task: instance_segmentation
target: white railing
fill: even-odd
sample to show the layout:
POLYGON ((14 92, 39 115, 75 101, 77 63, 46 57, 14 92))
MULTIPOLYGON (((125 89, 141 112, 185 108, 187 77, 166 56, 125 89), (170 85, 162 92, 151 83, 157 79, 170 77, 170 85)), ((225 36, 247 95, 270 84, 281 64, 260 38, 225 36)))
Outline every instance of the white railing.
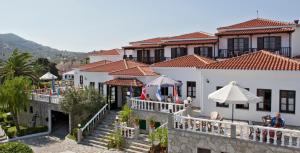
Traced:
POLYGON ((157 128, 154 130, 157 131, 159 129, 164 128, 168 128, 168 122, 165 122, 165 123, 161 125, 157 128))
POLYGON ((124 136, 122 137, 129 138, 135 138, 136 133, 136 129, 132 127, 128 127, 123 125, 120 125, 116 127, 122 132, 120 133, 124 136))
POLYGON ((139 110, 154 111, 155 111, 167 113, 174 113, 184 109, 185 107, 185 105, 183 104, 169 103, 165 102, 151 101, 135 99, 131 99, 130 101, 132 110, 133 109, 139 110))
POLYGON ((108 104, 105 104, 89 121, 81 128, 78 131, 78 141, 79 143, 82 139, 82 134, 85 133, 87 134, 91 132, 95 126, 98 121, 102 118, 103 118, 105 114, 108 110, 108 104))
POLYGON ((235 123, 224 121, 220 121, 207 119, 197 118, 182 116, 182 113, 178 113, 174 115, 174 128, 176 129, 189 131, 214 135, 235 138, 257 142, 277 145, 298 148, 300 148, 300 131, 281 128, 266 127, 254 125, 248 125, 248 123, 235 123))
POLYGON ((62 101, 63 97, 61 96, 55 95, 49 96, 51 95, 44 94, 32 93, 32 96, 29 98, 32 100, 44 102, 54 103, 57 104, 61 101, 62 101))

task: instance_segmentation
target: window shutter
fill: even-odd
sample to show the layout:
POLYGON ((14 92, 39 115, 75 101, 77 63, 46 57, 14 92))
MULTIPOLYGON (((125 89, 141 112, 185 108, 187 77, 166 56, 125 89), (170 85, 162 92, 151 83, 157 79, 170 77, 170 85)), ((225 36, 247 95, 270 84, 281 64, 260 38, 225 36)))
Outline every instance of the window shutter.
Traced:
POLYGON ((249 38, 244 38, 244 50, 242 51, 249 51, 249 38))
POLYGON ((200 55, 200 47, 195 47, 194 50, 194 54, 199 55, 200 55))
POLYGON ((212 47, 208 47, 208 57, 212 58, 213 52, 212 47))
POLYGON ((155 62, 158 62, 160 58, 160 50, 155 50, 155 62))
POLYGON ((264 49, 264 41, 263 37, 258 37, 257 40, 257 50, 261 50, 264 49))
POLYGON ((150 50, 146 50, 146 54, 147 58, 146 56, 147 62, 150 62, 150 50))
POLYGON ((137 50, 137 61, 141 62, 142 60, 142 50, 137 50))
POLYGON ((281 48, 281 37, 279 36, 277 37, 275 37, 275 46, 276 50, 280 50, 281 48))
POLYGON ((227 41, 228 41, 227 45, 227 49, 231 51, 233 51, 234 47, 234 42, 233 38, 228 38, 227 41))
POLYGON ((176 58, 176 52, 177 48, 171 48, 171 56, 172 60, 174 58, 176 58))
POLYGON ((183 56, 187 55, 187 48, 180 48, 180 55, 183 56))

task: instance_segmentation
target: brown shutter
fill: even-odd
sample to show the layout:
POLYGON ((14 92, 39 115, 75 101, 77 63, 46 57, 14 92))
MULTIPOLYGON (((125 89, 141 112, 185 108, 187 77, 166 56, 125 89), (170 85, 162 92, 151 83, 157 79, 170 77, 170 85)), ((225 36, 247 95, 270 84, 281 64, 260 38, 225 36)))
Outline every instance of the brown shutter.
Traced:
POLYGON ((281 50, 281 37, 279 36, 277 37, 275 37, 275 49, 277 50, 281 50))
POLYGON ((213 50, 212 52, 212 47, 208 47, 208 57, 212 58, 213 50))
POLYGON ((199 55, 200 55, 200 47, 194 47, 194 54, 199 55))
POLYGON ((171 59, 176 58, 176 54, 177 48, 171 48, 171 58, 173 58, 171 59))
POLYGON ((264 38, 262 37, 258 37, 257 40, 257 50, 261 50, 264 49, 264 38))
POLYGON ((234 49, 234 39, 232 38, 228 38, 227 41, 227 48, 229 51, 233 51, 234 49))
POLYGON ((187 48, 180 48, 180 55, 183 56, 187 55, 187 48))
POLYGON ((143 50, 137 50, 137 61, 142 62, 142 53, 143 55, 142 51, 143 50))
POLYGON ((244 51, 249 51, 249 38, 244 38, 244 51))

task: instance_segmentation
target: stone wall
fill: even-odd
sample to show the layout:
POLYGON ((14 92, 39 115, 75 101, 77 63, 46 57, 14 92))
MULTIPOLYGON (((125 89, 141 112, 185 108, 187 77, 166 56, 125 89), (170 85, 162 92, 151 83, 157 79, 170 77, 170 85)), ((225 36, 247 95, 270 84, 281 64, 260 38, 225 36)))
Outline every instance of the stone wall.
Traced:
POLYGON ((223 153, 221 152, 228 153, 299 153, 300 149, 296 149, 292 148, 264 144, 257 142, 245 141, 247 140, 233 139, 224 137, 198 133, 185 131, 174 129, 169 128, 168 143, 168 153, 197 153, 197 148, 201 148, 211 150, 211 153, 223 153))
POLYGON ((55 104, 47 103, 48 102, 31 101, 28 108, 20 113, 19 118, 21 125, 26 125, 30 127, 33 125, 33 116, 36 115, 36 126, 40 126, 39 125, 43 126, 47 126, 48 124, 49 119, 48 116, 48 110, 62 111, 59 109, 59 105, 55 104))
POLYGON ((133 114, 137 116, 138 116, 138 118, 142 120, 146 120, 146 124, 147 124, 146 128, 148 129, 146 129, 148 132, 149 128, 148 130, 149 126, 149 122, 148 119, 152 117, 153 117, 153 118, 156 122, 160 122, 161 124, 161 125, 167 122, 168 122, 168 115, 169 115, 168 113, 156 112, 151 111, 139 110, 133 110, 133 114))

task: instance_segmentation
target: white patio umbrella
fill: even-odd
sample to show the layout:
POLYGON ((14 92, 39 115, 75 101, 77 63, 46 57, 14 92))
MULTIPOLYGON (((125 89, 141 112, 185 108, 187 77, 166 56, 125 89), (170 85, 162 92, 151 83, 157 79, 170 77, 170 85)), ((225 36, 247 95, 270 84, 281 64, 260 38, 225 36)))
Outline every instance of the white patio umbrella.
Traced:
POLYGON ((174 80, 165 76, 166 75, 161 75, 161 76, 153 80, 146 85, 149 86, 178 86, 182 84, 183 83, 174 80))
POLYGON ((53 80, 57 79, 57 76, 54 75, 49 72, 47 72, 47 73, 40 77, 39 79, 42 80, 51 80, 52 82, 52 90, 55 91, 55 81, 53 80))
POLYGON ((42 80, 53 80, 57 79, 57 76, 54 75, 49 72, 47 72, 47 73, 40 77, 39 79, 42 80))
POLYGON ((234 114, 234 104, 239 104, 256 103, 260 102, 263 100, 259 97, 258 97, 252 93, 245 89, 241 87, 234 81, 232 81, 227 85, 220 89, 208 95, 208 99, 210 99, 214 101, 215 102, 232 104, 232 120, 233 122, 234 114))

